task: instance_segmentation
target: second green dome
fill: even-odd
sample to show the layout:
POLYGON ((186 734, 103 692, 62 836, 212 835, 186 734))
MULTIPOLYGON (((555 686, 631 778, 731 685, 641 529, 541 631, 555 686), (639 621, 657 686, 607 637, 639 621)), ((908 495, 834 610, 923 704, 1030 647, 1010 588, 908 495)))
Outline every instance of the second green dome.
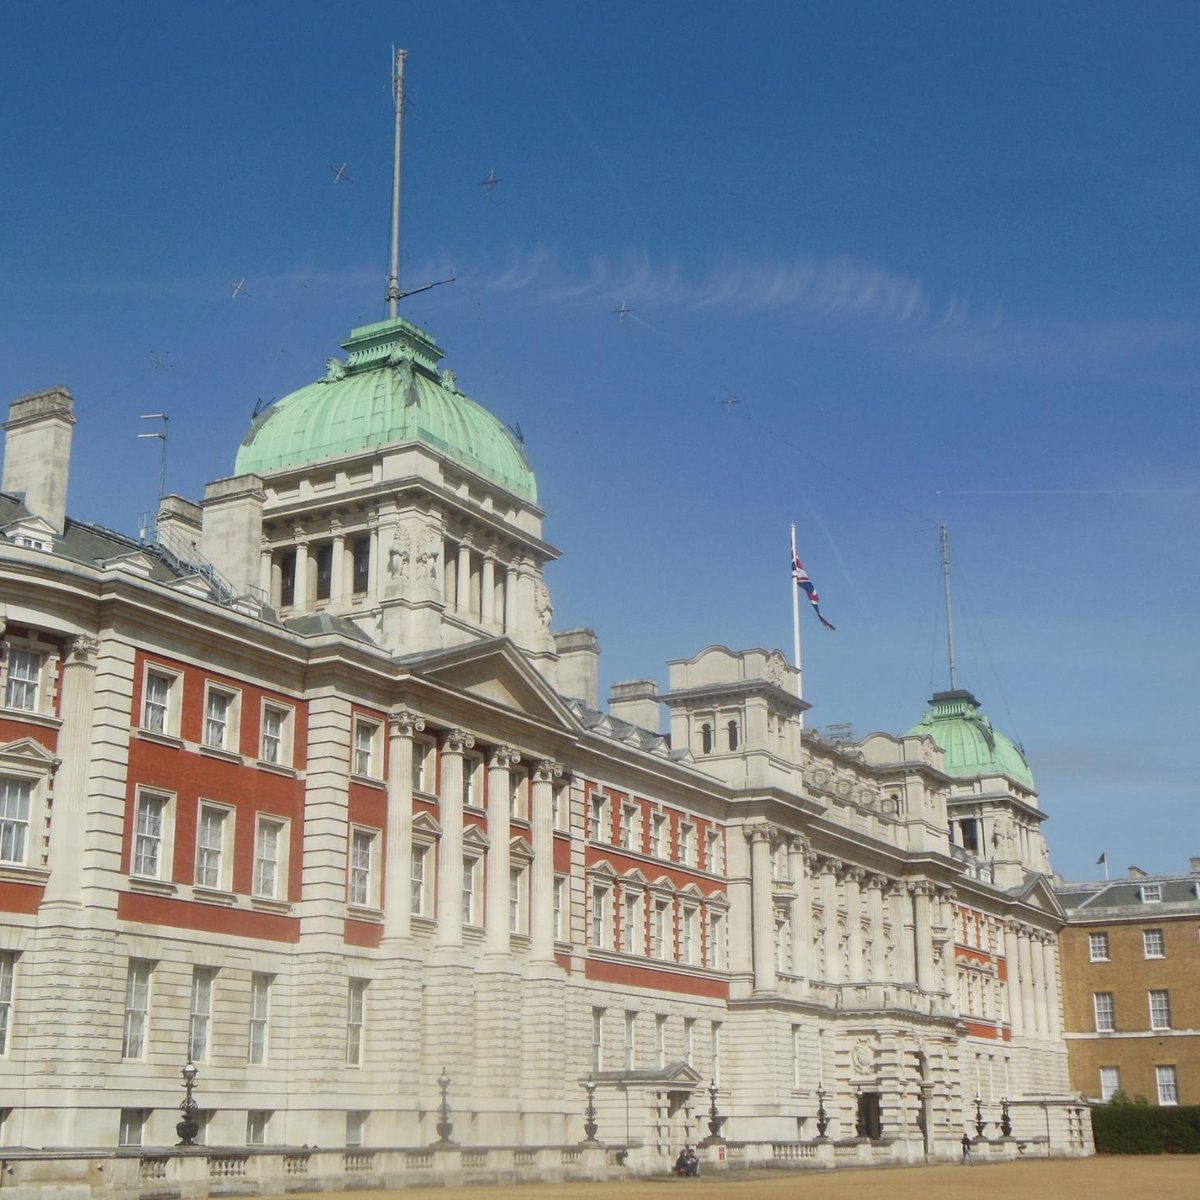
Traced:
POLYGON ((920 723, 907 732, 911 735, 927 735, 943 750, 945 771, 952 776, 963 777, 997 774, 1007 776, 1026 789, 1035 790, 1032 773, 1020 747, 993 727, 989 718, 981 711, 977 699, 968 691, 960 689, 948 692, 935 693, 920 723))

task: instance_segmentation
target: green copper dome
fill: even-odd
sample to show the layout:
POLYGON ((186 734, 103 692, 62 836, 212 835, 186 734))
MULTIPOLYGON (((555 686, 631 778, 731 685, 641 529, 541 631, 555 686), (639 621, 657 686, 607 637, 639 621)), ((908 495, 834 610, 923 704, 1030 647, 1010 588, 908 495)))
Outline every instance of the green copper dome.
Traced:
POLYGON ((452 372, 436 369, 444 353, 428 335, 401 317, 354 329, 344 344, 348 360, 329 359, 326 377, 279 400, 255 420, 237 452, 235 474, 264 474, 379 447, 411 441, 421 441, 530 502, 537 502, 536 479, 517 440, 498 419, 459 391, 452 372))
POLYGON ((978 702, 968 690, 935 693, 923 718, 908 734, 930 736, 944 753, 944 769, 952 776, 965 777, 993 774, 1005 775, 1028 790, 1034 790, 1033 777, 1022 750, 1007 737, 993 728, 990 719, 980 710, 978 702))

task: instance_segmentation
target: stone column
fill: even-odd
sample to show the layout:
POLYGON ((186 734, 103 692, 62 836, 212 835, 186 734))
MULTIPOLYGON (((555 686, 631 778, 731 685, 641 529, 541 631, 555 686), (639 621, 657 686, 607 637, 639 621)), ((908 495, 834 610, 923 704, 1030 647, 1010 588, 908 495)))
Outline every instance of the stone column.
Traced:
POLYGON ((345 569, 345 532, 338 520, 334 518, 331 522, 331 530, 333 534, 331 556, 330 601, 335 607, 341 607, 345 605, 347 598, 345 594, 345 581, 347 573, 345 569))
POLYGON ((1033 931, 1030 943, 1030 953, 1034 985, 1035 1011, 1039 1035, 1045 1038, 1050 1034, 1048 995, 1044 956, 1044 935, 1039 931, 1033 931))
POLYGON ((916 981, 919 988, 924 991, 931 991, 935 989, 932 937, 931 908, 932 884, 924 880, 918 880, 914 886, 914 941, 915 947, 916 981))
POLYGON ((956 1002, 957 988, 957 961, 955 951, 955 932, 954 893, 951 889, 938 889, 938 896, 940 914, 939 923, 945 932, 945 939, 942 945, 942 965, 943 987, 947 997, 946 1002, 951 1011, 956 1002))
POLYGON ((554 870, 553 851, 554 847, 553 814, 555 781, 563 775, 562 765, 552 760, 543 760, 537 764, 531 775, 532 854, 531 877, 531 930, 530 961, 536 963, 554 963, 554 911, 553 900, 554 870))
POLYGON ((383 595, 383 580, 387 568, 381 548, 383 542, 377 508, 369 527, 368 597, 373 603, 383 595))
POLYGON ((745 827, 744 833, 751 845, 752 930, 754 990, 758 992, 770 992, 776 989, 775 934, 774 906, 772 895, 771 828, 764 823, 745 827))
POLYGON ((481 574, 481 621, 485 627, 491 627, 495 622, 494 604, 495 580, 495 547, 490 545, 485 549, 482 561, 481 574))
POLYGON ((801 836, 791 839, 790 854, 791 872, 796 891, 796 898, 792 904, 791 924, 792 944, 792 973, 807 980, 811 974, 811 924, 812 904, 809 871, 809 854, 807 842, 801 836))
POLYGON ((1021 1005, 1023 1017, 1023 1031, 1026 1036, 1034 1037, 1038 1036, 1037 1016, 1031 958, 1031 949, 1028 929, 1022 926, 1018 930, 1018 950, 1020 970, 1021 998, 1021 1005))
POLYGON ((518 607, 518 572, 516 562, 511 560, 505 567, 504 632, 511 636, 516 632, 518 607))
POLYGON ((459 615, 469 615, 470 611, 471 559, 471 543, 469 535, 464 535, 458 546, 456 581, 456 594, 455 601, 456 609, 459 615))
POLYGON ((490 844, 486 863, 486 911, 485 950, 488 955, 508 954, 510 926, 509 922, 511 786, 510 767, 520 761, 520 753, 511 746, 501 746, 492 751, 488 765, 488 831, 490 844))
POLYGON ((848 976, 849 982, 861 982, 865 979, 862 928, 861 884, 866 872, 859 868, 853 867, 848 869, 842 874, 847 916, 847 944, 848 976))
POLYGON ((1006 990, 1008 1002, 1010 1026, 1014 1036, 1022 1036, 1024 1032, 1024 1024, 1019 959, 1019 947, 1017 927, 1009 921, 1005 926, 1006 990))
MULTIPOLYGON (((61 671, 61 727, 57 748, 61 765, 55 778, 53 811, 48 858, 51 871, 44 894, 44 904, 59 903, 78 905, 82 904, 84 841, 87 825, 88 778, 90 768, 96 665, 99 642, 89 636, 76 636, 69 644, 61 671)), ((35 846, 40 831, 30 828, 29 837, 35 846)))
POLYGON ((913 983, 916 977, 912 931, 912 906, 908 883, 903 880, 894 880, 891 885, 888 896, 891 912, 896 964, 896 982, 913 983))
POLYGON ((1053 935, 1047 935, 1042 945, 1045 982, 1046 986, 1048 1016, 1047 1031, 1048 1037, 1059 1037, 1062 1032, 1062 1024, 1061 1001, 1058 984, 1057 953, 1057 941, 1053 935))
POLYGON ((259 585, 266 603, 278 608, 278 601, 273 591, 273 562, 270 548, 264 544, 260 551, 259 585))
POLYGON ((886 978, 884 920, 884 903, 883 894, 887 884, 886 878, 878 875, 872 875, 866 880, 868 919, 871 929, 871 943, 869 969, 869 979, 874 982, 884 982, 886 978))
POLYGON ((474 745, 474 738, 462 729, 452 729, 446 733, 442 745, 441 782, 439 809, 441 832, 439 851, 437 892, 438 904, 436 945, 443 947, 458 947, 462 945, 463 922, 462 899, 463 871, 463 801, 464 753, 474 745))
POLYGON ((302 526, 296 525, 294 529, 295 561, 293 607, 307 611, 310 607, 308 592, 309 574, 308 547, 302 526))
POLYGON ((425 728, 424 718, 406 709, 396 709, 388 716, 389 748, 387 791, 386 844, 384 906, 384 938, 408 938, 411 934, 411 912, 413 739, 414 735, 425 728))
POLYGON ((838 912, 837 903, 836 873, 842 865, 838 860, 826 858, 820 862, 820 887, 823 921, 823 951, 825 962, 825 980, 830 983, 841 983, 843 975, 837 919, 838 912))

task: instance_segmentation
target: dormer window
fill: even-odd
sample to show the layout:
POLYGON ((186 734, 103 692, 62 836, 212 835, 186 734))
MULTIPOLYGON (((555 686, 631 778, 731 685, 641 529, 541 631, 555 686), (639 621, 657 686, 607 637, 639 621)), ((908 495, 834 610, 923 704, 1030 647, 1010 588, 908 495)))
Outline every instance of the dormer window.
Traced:
POLYGON ((1140 897, 1143 903, 1156 903, 1162 901, 1162 885, 1143 885, 1140 889, 1140 897))

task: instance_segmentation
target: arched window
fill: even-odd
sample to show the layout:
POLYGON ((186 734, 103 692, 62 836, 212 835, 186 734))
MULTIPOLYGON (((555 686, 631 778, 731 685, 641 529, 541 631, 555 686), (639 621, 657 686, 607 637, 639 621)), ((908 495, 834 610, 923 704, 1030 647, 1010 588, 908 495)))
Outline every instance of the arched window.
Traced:
POLYGON ((728 750, 732 752, 738 750, 739 740, 739 732, 738 725, 736 720, 730 720, 727 725, 728 750))
POLYGON ((713 730, 711 724, 705 723, 701 725, 701 743, 702 753, 707 754, 711 753, 713 749, 713 730))

